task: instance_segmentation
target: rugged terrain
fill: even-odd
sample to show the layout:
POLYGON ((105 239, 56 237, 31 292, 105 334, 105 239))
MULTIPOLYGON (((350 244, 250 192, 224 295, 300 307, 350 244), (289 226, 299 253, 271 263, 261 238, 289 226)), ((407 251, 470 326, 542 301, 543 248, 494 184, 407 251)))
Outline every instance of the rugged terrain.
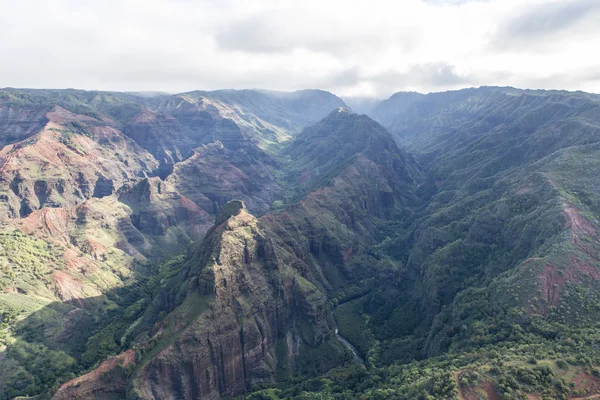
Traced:
POLYGON ((189 244, 203 237, 214 222, 218 210, 230 199, 245 199, 250 211, 261 214, 269 209, 279 188, 275 178, 278 162, 269 149, 272 144, 296 134, 304 123, 315 122, 344 103, 329 93, 318 91, 287 93, 248 91, 196 92, 174 96, 142 97, 131 94, 75 91, 38 91, 6 89, 0 92, 0 100, 3 148, 0 155, 2 196, 2 241, 1 300, 3 353, 0 391, 8 395, 46 391, 56 382, 97 362, 129 341, 127 327, 137 319, 157 282, 148 280, 159 271, 159 264, 184 251, 189 244), (48 355, 56 358, 56 365, 50 365, 48 377, 36 378, 41 369, 54 362, 48 355), (119 319, 118 313, 127 309, 128 318, 119 319), (109 328, 101 329, 106 322, 115 322, 109 328), (28 340, 30 331, 35 333, 36 340, 28 340))
POLYGON ((484 87, 429 95, 402 92, 368 108, 371 117, 352 113, 342 100, 326 92, 215 91, 144 97, 135 94, 75 91, 0 90, 0 202, 2 230, 0 234, 0 392, 4 398, 41 394, 59 398, 217 399, 247 394, 251 398, 490 398, 581 398, 597 393, 600 381, 597 324, 600 309, 598 255, 600 97, 584 93, 484 87), (335 334, 337 328, 366 361, 362 368, 335 334))

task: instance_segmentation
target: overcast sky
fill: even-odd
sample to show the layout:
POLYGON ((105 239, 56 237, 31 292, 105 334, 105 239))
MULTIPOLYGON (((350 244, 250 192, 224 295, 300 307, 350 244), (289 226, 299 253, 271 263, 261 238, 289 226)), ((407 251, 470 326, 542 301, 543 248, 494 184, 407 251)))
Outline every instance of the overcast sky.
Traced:
POLYGON ((286 90, 309 88, 321 88, 343 96, 365 96, 386 97, 401 89, 428 92, 484 85, 508 85, 525 88, 552 88, 600 92, 600 0, 316 0, 221 0, 209 1, 187 0, 0 0, 0 87, 73 88, 126 91, 151 90, 178 92, 200 89, 238 88, 262 88, 286 90))

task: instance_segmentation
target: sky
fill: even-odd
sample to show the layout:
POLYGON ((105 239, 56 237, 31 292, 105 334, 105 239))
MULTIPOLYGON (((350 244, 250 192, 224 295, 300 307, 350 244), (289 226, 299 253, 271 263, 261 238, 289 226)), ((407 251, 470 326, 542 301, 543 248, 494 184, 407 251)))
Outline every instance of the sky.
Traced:
POLYGON ((531 88, 578 90, 600 93, 600 0, 300 0, 102 0, 0 0, 0 87, 61 88, 125 91, 160 91, 175 93, 199 89, 256 88, 287 90, 318 88, 346 97, 358 96, 384 98, 398 91, 434 92, 484 85, 495 85, 531 88))

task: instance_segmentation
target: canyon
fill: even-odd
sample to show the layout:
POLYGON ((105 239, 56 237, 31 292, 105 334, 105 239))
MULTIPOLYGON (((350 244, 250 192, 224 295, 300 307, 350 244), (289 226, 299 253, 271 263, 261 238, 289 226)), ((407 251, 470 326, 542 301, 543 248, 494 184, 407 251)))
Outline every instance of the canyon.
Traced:
POLYGON ((368 116, 354 113, 341 98, 321 90, 282 92, 255 90, 196 91, 172 95, 60 90, 1 89, 0 101, 0 397, 169 399, 274 398, 456 398, 483 388, 497 394, 580 397, 594 394, 597 362, 595 331, 600 304, 599 225, 600 96, 580 92, 519 90, 513 88, 485 87, 442 93, 399 93, 370 107, 368 116), (552 390, 538 383, 546 379, 552 390))

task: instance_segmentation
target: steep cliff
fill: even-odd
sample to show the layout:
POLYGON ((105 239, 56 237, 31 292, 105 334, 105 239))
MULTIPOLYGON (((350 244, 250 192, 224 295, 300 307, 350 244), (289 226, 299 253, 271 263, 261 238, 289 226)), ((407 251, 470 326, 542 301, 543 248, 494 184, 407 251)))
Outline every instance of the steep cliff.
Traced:
MULTIPOLYGON (((267 235, 260 221, 250 214, 241 201, 233 201, 226 204, 217 217, 217 224, 209 232, 198 249, 164 290, 177 294, 181 302, 163 318, 156 321, 145 335, 147 339, 138 341, 138 359, 131 380, 129 394, 133 398, 176 398, 180 399, 217 398, 239 394, 258 384, 273 383, 277 374, 292 367, 298 354, 307 347, 330 346, 340 361, 344 355, 343 347, 332 341, 332 322, 326 309, 326 296, 296 271, 293 265, 302 261, 278 245, 275 240, 267 235)), ((54 398, 92 397, 103 398, 109 386, 95 383, 99 373, 94 373, 62 386, 54 398)), ((117 393, 126 393, 125 384, 112 389, 117 393)), ((153 309, 146 317, 151 320, 158 318, 153 309)), ((334 358, 322 366, 334 365, 334 358)))
POLYGON ((136 320, 145 305, 145 287, 158 285, 154 278, 163 262, 205 235, 220 208, 233 198, 245 199, 251 212, 262 214, 269 210, 280 189, 275 177, 282 165, 273 157, 271 145, 288 138, 307 121, 329 112, 328 104, 342 104, 340 99, 326 92, 315 93, 323 102, 312 102, 312 91, 290 95, 244 90, 243 97, 207 92, 169 96, 160 95, 147 97, 134 94, 67 90, 27 90, 1 89, 0 94, 0 192, 0 221, 2 228, 0 263, 0 368, 0 396, 45 392, 53 385, 103 359, 116 349, 125 350, 132 339, 127 332, 127 326, 136 320), (48 369, 32 361, 44 358, 51 360, 48 369), (114 315, 130 308, 129 317, 120 320, 114 315), (271 115, 268 104, 281 104, 271 115), (50 371, 41 378, 35 378, 43 370, 50 371))
MULTIPOLYGON (((389 129, 415 153, 402 150, 384 127, 368 117, 357 115, 342 107, 324 110, 339 100, 323 92, 277 93, 257 91, 190 92, 143 103, 128 95, 66 92, 48 103, 48 93, 9 93, 10 108, 20 104, 23 123, 42 124, 38 133, 44 145, 28 153, 21 137, 29 128, 6 122, 11 135, 3 154, 15 149, 25 179, 7 194, 0 256, 2 324, 7 346, 0 359, 0 393, 40 393, 61 384, 55 398, 216 399, 235 396, 265 385, 278 385, 255 396, 301 398, 306 395, 354 398, 453 398, 483 390, 488 394, 575 397, 593 390, 600 358, 596 324, 600 308, 600 225, 598 97, 582 93, 523 91, 510 88, 482 88, 428 95, 398 94, 379 109, 389 129), (59 197, 56 176, 80 167, 87 179, 68 181, 80 191, 59 197), (366 369, 357 366, 333 332, 334 324, 364 358, 366 369), (189 244, 200 238, 186 253, 162 263, 157 259, 189 244), (71 133, 72 155, 52 124, 71 133), (123 147, 133 149, 130 162, 110 153, 123 147), (41 95, 44 115, 30 111, 41 95), (46 162, 55 149, 62 168, 46 162), (299 127, 317 116, 326 116, 304 130, 299 127), (89 160, 75 151, 84 143, 89 160), (22 200, 32 208, 20 216, 22 200), (109 141, 94 131, 111 131, 109 141), (43 178, 33 178, 34 165, 43 178)), ((21 171, 15 166, 7 169, 7 177, 21 171)))
MULTIPOLYGON (((352 358, 335 336, 333 319, 328 299, 373 272, 352 261, 378 240, 377 228, 386 218, 419 201, 413 192, 417 180, 423 178, 418 168, 391 140, 390 135, 372 120, 345 111, 340 114, 336 111, 324 119, 317 128, 308 129, 300 133, 294 146, 313 148, 322 145, 323 140, 336 140, 336 134, 353 138, 353 157, 331 173, 329 183, 304 194, 278 212, 267 214, 258 219, 251 215, 241 201, 232 201, 222 206, 217 216, 215 227, 211 228, 200 245, 181 266, 178 274, 158 292, 133 332, 139 354, 134 372, 122 372, 124 378, 114 390, 124 394, 128 380, 128 395, 134 398, 222 398, 240 394, 258 385, 323 372, 352 358), (339 124, 340 130, 328 129, 339 124)), ((107 385, 80 385, 78 380, 62 387, 56 398, 95 396, 102 399, 107 385)), ((300 162, 306 155, 299 150, 290 155, 300 162)))

